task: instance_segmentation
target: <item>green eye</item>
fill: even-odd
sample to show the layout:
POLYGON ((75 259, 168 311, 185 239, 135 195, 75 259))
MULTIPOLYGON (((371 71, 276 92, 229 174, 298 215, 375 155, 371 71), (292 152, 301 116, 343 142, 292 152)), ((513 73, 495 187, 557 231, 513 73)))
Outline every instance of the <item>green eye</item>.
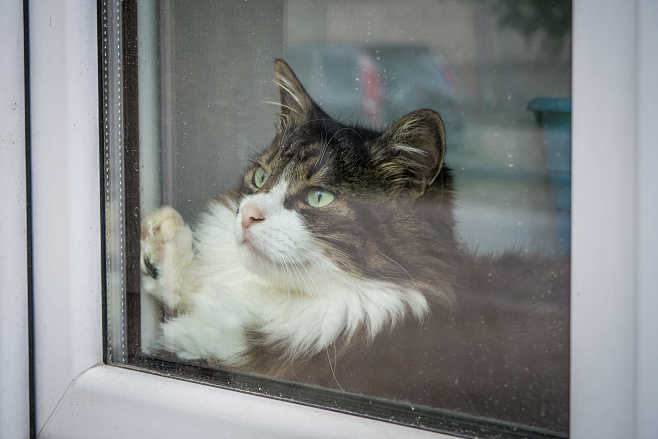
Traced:
POLYGON ((253 179, 254 185, 258 188, 262 187, 265 183, 268 177, 268 175, 265 170, 261 167, 260 167, 255 171, 253 179))
POLYGON ((314 189, 309 191, 306 197, 306 201, 310 206, 315 207, 322 207, 326 206, 332 202, 335 198, 334 194, 320 189, 314 189))

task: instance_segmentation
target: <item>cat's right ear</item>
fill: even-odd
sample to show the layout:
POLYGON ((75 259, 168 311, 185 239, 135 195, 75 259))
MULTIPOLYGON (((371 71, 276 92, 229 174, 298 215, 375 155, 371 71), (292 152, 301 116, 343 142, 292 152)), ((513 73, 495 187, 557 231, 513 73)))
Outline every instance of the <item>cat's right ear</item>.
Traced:
POLYGON ((280 114, 280 126, 283 128, 287 126, 298 125, 310 119, 310 116, 315 106, 313 101, 302 85, 289 65, 283 59, 276 59, 274 66, 275 76, 274 81, 279 89, 281 113, 280 114))

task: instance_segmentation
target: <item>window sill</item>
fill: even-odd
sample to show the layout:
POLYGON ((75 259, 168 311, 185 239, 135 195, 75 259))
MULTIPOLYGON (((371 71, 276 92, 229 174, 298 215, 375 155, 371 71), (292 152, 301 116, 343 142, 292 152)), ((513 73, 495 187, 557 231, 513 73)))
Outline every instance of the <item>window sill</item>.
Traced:
POLYGON ((106 365, 98 365, 86 370, 71 382, 39 436, 50 439, 64 438, 69 439, 86 438, 93 432, 96 439, 124 437, 133 437, 138 432, 141 439, 156 438, 160 439, 190 437, 239 437, 298 438, 319 437, 338 438, 347 437, 370 438, 450 438, 448 436, 363 418, 271 399, 106 365))

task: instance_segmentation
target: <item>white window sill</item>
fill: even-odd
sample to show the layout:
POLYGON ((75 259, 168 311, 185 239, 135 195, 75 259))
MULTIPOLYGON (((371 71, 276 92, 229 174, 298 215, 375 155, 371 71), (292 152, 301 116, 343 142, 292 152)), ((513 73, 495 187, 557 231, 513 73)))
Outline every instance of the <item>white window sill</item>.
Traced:
POLYGON ((98 439, 109 439, 138 437, 142 439, 223 437, 230 438, 377 438, 448 438, 449 436, 334 412, 184 381, 111 366, 99 365, 89 369, 73 380, 38 437, 53 439, 87 439, 91 437, 98 439))

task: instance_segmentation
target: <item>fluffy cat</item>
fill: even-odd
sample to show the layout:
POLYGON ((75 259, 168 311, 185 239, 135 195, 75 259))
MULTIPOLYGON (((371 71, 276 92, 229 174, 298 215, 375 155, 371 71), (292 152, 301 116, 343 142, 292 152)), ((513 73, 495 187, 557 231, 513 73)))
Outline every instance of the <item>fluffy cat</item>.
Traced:
POLYGON ((238 190, 223 194, 211 202, 193 231, 173 208, 163 207, 143 218, 141 229, 141 252, 142 288, 161 302, 170 316, 162 325, 161 347, 183 359, 203 359, 242 369, 273 370, 296 359, 311 357, 337 344, 348 344, 357 333, 370 339, 411 315, 421 321, 428 313, 430 301, 449 307, 454 301, 455 268, 450 256, 455 254, 452 184, 449 170, 443 166, 445 154, 445 130, 440 116, 432 110, 417 110, 403 117, 383 133, 334 121, 312 99, 284 60, 275 60, 275 80, 280 92, 280 123, 272 143, 253 162, 238 190))
POLYGON ((298 382, 432 407, 444 407, 471 414, 567 431, 569 422, 569 260, 515 252, 497 256, 473 255, 458 247, 455 237, 453 181, 445 165, 445 132, 439 115, 429 109, 411 112, 382 133, 336 122, 315 104, 286 63, 275 61, 275 79, 280 91, 281 120, 272 143, 252 162, 238 189, 217 196, 191 229, 174 209, 165 206, 144 217, 141 229, 141 288, 159 300, 166 312, 160 339, 154 348, 200 364, 260 373, 298 382))

